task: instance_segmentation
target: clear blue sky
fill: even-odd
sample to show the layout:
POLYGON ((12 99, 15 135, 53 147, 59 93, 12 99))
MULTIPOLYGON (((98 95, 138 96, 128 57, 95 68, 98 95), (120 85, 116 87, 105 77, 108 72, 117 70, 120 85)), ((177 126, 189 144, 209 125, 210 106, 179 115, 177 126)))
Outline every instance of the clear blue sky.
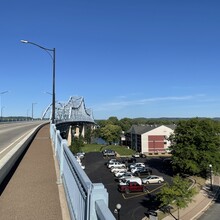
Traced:
POLYGON ((9 91, 1 96, 3 116, 31 115, 31 107, 34 102, 34 117, 40 117, 46 108, 51 102, 51 95, 44 92, 52 92, 52 61, 46 52, 32 45, 19 43, 22 38, 49 48, 56 48, 56 101, 66 101, 72 96, 78 95, 84 97, 87 108, 92 108, 95 119, 106 119, 111 116, 115 116, 120 119, 126 117, 132 118, 139 117, 220 117, 220 0, 86 0, 70 0, 60 1, 52 0, 20 1, 0 0, 0 26, 1 30, 0 53, 0 92, 9 91))

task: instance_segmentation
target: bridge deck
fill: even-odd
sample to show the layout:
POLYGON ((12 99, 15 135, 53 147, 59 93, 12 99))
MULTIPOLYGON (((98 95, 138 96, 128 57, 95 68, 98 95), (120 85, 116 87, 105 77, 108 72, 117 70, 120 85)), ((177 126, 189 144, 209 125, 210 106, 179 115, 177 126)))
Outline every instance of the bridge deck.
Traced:
POLYGON ((47 220, 62 220, 62 215, 58 187, 56 182, 57 180, 53 156, 53 152, 49 135, 49 125, 46 125, 39 131, 14 173, 9 180, 0 186, 0 219, 15 220, 40 220, 38 219, 47 220))

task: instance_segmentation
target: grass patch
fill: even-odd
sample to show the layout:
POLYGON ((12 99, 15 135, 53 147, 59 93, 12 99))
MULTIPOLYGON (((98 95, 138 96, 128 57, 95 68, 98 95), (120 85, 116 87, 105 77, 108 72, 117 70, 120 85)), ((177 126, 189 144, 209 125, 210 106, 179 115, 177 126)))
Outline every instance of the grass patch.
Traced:
POLYGON ((103 147, 103 145, 93 144, 86 144, 82 147, 82 151, 86 153, 93 152, 101 152, 103 147))
POLYGON ((115 145, 111 145, 105 146, 107 145, 93 144, 86 144, 86 146, 85 144, 83 148, 82 146, 82 151, 86 152, 84 153, 95 152, 101 152, 105 149, 111 149, 117 152, 119 155, 124 156, 130 156, 136 152, 131 149, 128 149, 128 148, 124 146, 115 145))

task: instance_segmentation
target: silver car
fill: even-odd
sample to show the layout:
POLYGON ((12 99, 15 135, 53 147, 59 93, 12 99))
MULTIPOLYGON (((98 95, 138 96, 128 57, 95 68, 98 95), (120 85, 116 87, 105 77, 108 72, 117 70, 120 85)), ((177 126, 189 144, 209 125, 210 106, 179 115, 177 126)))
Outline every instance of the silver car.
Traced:
POLYGON ((147 184, 155 183, 159 183, 159 184, 163 182, 164 182, 164 180, 162 176, 151 175, 147 177, 142 179, 142 183, 147 184))

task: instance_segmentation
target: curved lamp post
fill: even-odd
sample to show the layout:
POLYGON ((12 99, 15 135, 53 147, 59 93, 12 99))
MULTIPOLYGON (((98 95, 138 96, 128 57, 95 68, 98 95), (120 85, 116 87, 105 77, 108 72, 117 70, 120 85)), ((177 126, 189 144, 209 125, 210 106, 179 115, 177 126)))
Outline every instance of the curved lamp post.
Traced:
POLYGON ((56 123, 55 122, 55 48, 52 49, 46 48, 35 43, 25 40, 21 40, 22 44, 23 43, 31 44, 40 48, 47 52, 50 56, 53 62, 53 72, 52 89, 53 87, 52 92, 52 124, 56 123), (52 51, 52 55, 51 53, 52 51))
POLYGON ((210 172, 210 190, 213 191, 212 177, 212 164, 209 164, 210 172))

